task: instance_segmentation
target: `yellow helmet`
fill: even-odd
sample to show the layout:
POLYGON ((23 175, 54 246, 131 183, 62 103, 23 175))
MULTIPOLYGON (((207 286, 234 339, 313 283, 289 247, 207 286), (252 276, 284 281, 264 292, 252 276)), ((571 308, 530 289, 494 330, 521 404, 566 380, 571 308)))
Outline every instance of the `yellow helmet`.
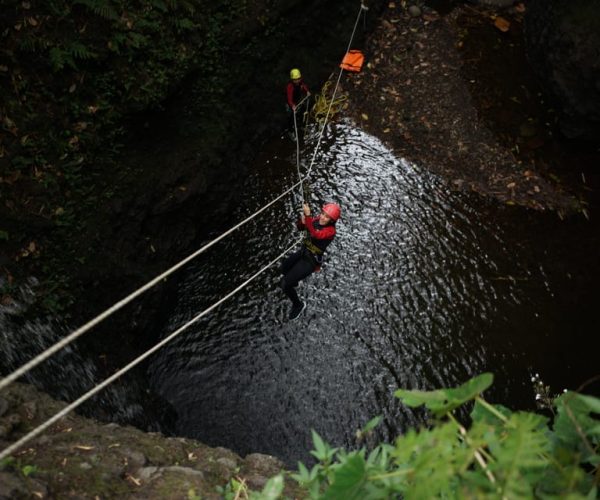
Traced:
POLYGON ((293 80, 302 78, 301 77, 301 73, 299 69, 295 68, 290 71, 290 78, 293 80))

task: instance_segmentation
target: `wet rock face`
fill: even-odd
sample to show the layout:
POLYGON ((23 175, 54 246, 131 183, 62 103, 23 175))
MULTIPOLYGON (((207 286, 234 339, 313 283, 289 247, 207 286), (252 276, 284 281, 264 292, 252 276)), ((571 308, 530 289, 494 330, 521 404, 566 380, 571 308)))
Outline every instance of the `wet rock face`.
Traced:
POLYGON ((591 140, 600 140, 600 3, 596 0, 575 0, 567 2, 560 0, 532 0, 528 5, 525 28, 528 56, 531 63, 548 95, 558 104, 560 116, 560 127, 563 134, 569 138, 579 137, 591 140))
MULTIPOLYGON (((261 490, 270 477, 280 473, 285 465, 275 457, 256 453, 243 458, 227 448, 211 448, 192 439, 164 437, 161 433, 145 433, 135 428, 101 423, 70 413, 38 437, 27 443, 18 453, 18 459, 0 462, 0 500, 14 500, 40 498, 122 498, 150 500, 197 498, 223 499, 217 488, 225 488, 230 480, 234 478, 252 490, 261 490)), ((0 425, 7 430, 0 438, 0 450, 5 448, 63 408, 65 404, 54 400, 29 385, 14 383, 6 389, 0 399, 0 425)), ((286 478, 285 498, 303 498, 295 482, 286 478)))

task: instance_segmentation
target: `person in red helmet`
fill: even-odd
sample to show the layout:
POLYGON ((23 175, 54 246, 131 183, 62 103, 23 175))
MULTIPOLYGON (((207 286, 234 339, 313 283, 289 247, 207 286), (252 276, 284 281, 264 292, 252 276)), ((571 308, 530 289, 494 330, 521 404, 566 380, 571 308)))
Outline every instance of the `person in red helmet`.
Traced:
POLYGON ((309 205, 305 203, 303 207, 303 215, 298 223, 298 229, 307 231, 307 236, 304 240, 300 249, 283 261, 281 268, 282 276, 281 285, 284 292, 293 302, 289 313, 290 320, 296 319, 306 307, 305 303, 300 300, 295 289, 300 281, 319 269, 323 262, 325 250, 333 240, 336 234, 335 224, 340 217, 341 213, 339 205, 332 203, 325 203, 319 216, 312 217, 309 205))

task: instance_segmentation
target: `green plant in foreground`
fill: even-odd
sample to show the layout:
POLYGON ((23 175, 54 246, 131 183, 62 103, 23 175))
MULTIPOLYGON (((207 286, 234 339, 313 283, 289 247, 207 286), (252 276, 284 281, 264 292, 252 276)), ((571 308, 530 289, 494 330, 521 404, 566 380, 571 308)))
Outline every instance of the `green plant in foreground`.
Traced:
POLYGON ((284 487, 284 479, 282 474, 279 474, 268 480, 261 492, 257 492, 250 490, 243 479, 235 478, 231 479, 224 487, 218 487, 217 490, 225 500, 236 500, 240 499, 249 500, 275 500, 281 497, 284 487))
POLYGON ((37 466, 28 464, 22 464, 21 460, 13 457, 8 457, 0 461, 0 470, 5 468, 14 470, 21 473, 25 477, 27 477, 38 472, 37 466))
MULTIPOLYGON (((345 499, 430 498, 544 498, 595 499, 598 492, 600 456, 598 452, 600 441, 600 399, 572 392, 565 393, 554 400, 554 417, 552 422, 545 416, 530 412, 514 412, 502 406, 489 404, 480 394, 492 384, 493 376, 485 372, 457 388, 432 391, 398 390, 395 395, 410 407, 425 406, 436 418, 432 427, 417 430, 411 429, 393 444, 380 444, 370 452, 365 449, 350 451, 331 447, 313 431, 314 455, 319 462, 310 469, 300 462, 298 473, 291 476, 306 490, 308 498, 345 499), (454 410, 468 402, 473 402, 469 426, 461 424, 453 414, 454 410)), ((369 432, 378 422, 375 418, 361 432, 369 432)))

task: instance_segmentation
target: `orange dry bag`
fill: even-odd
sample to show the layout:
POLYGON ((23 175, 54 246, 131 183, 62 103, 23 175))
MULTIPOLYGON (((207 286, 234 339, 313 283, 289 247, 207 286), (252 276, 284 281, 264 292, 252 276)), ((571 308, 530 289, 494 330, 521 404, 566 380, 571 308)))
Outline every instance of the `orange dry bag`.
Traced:
POLYGON ((360 72, 364 61, 364 56, 362 52, 358 50, 351 50, 346 53, 340 66, 344 70, 355 72, 360 72))

